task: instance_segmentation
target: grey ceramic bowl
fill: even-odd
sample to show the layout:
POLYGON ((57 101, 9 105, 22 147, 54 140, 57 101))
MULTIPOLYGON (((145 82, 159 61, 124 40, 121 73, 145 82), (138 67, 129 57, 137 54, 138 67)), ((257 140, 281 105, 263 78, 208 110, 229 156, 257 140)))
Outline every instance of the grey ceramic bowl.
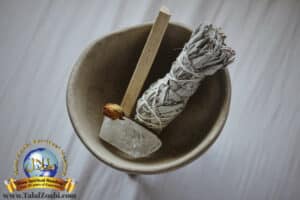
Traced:
MULTIPOLYGON (((163 172, 178 168, 192 161, 208 149, 216 139, 220 133, 226 120, 229 111, 231 91, 229 74, 227 69, 221 70, 214 75, 204 80, 194 96, 190 100, 184 112, 171 123, 162 133, 160 137, 163 144, 161 149, 149 157, 141 159, 131 159, 121 152, 100 140, 98 136, 103 117, 102 112, 103 105, 108 102, 120 103, 147 37, 152 24, 145 24, 116 32, 95 41, 90 46, 86 48, 74 66, 67 87, 67 105, 69 116, 76 133, 82 142, 95 157, 112 167, 129 173, 140 174, 150 174, 163 172)), ((176 58, 184 44, 190 38, 191 30, 181 25, 171 23, 168 27, 159 51, 149 75, 144 86, 144 90, 153 82, 169 71, 172 63, 176 58)))

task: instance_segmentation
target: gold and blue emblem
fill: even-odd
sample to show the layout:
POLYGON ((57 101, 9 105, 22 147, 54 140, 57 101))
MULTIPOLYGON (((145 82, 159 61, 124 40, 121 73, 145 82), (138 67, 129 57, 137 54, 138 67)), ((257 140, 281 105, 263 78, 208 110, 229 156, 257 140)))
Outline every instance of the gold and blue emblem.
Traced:
POLYGON ((43 177, 53 177, 57 174, 58 168, 58 161, 55 154, 53 152, 46 148, 38 148, 33 150, 32 150, 28 153, 26 155, 23 162, 23 170, 27 177, 38 177, 36 176, 43 177))
POLYGON ((12 178, 4 181, 8 191, 10 192, 27 190, 39 188, 44 189, 53 189, 55 190, 71 192, 75 189, 76 183, 73 179, 69 178, 64 179, 58 176, 65 176, 67 169, 67 164, 64 152, 60 147, 51 141, 47 140, 34 140, 29 144, 25 144, 17 154, 17 158, 15 161, 15 176, 19 176, 19 171, 22 171, 26 178, 22 178, 18 179, 12 178), (22 163, 18 162, 22 159, 22 163))

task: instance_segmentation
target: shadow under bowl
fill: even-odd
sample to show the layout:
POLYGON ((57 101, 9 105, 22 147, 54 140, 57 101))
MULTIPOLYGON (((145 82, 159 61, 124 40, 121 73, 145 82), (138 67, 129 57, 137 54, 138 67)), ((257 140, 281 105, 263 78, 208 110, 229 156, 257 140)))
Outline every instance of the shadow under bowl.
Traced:
MULTIPOLYGON (((74 66, 68 82, 67 91, 67 105, 69 116, 76 133, 82 142, 95 157, 114 168, 130 173, 139 174, 150 174, 163 172, 178 168, 190 162, 206 151, 219 135, 225 123, 229 111, 231 91, 229 74, 227 69, 220 70, 215 74, 203 80, 197 92, 193 95, 188 103, 186 108, 159 136, 163 144, 160 150, 146 158, 138 159, 132 159, 118 150, 99 139, 99 132, 103 117, 102 108, 106 102, 120 103, 135 67, 144 45, 152 24, 145 24, 116 32, 95 41, 90 46, 86 48, 74 66)), ((191 34, 191 30, 179 24, 170 23, 168 27, 158 53, 148 77, 144 85, 143 92, 153 82, 162 77, 169 71, 173 61, 174 61, 184 45, 188 40, 191 34)))

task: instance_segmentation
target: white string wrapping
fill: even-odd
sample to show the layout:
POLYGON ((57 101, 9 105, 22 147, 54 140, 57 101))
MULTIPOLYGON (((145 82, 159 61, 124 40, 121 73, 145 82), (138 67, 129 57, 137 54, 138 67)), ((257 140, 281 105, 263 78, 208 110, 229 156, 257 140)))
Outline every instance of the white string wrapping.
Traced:
POLYGON ((153 83, 142 95, 137 102, 135 120, 157 133, 159 133, 177 116, 183 111, 189 99, 199 87, 201 81, 207 76, 212 75, 220 69, 226 66, 234 60, 235 52, 224 43, 225 36, 221 29, 217 28, 212 25, 201 25, 195 30, 194 30, 188 42, 184 46, 184 47, 171 67, 171 71, 162 78, 153 83))

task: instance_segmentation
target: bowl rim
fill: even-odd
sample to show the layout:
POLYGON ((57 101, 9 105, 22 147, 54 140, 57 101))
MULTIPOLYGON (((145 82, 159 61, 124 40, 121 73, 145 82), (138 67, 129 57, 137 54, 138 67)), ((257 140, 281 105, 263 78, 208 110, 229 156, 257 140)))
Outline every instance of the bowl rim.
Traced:
MULTIPOLYGON (((75 133, 79 138, 86 148, 100 161, 113 168, 126 172, 130 174, 156 174, 174 170, 190 163, 207 151, 212 144, 213 144, 220 134, 223 128, 228 117, 230 107, 231 95, 231 83, 230 76, 229 72, 227 68, 222 69, 225 73, 225 94, 223 103, 220 111, 218 116, 211 129, 201 142, 196 147, 186 154, 177 159, 173 160, 173 161, 161 164, 157 167, 151 166, 146 168, 137 166, 129 168, 118 164, 101 157, 101 153, 94 151, 87 143, 83 137, 84 133, 81 132, 80 129, 75 122, 77 120, 76 115, 72 110, 71 106, 73 101, 71 97, 72 95, 72 88, 74 80, 75 75, 79 68, 82 61, 86 56, 90 49, 98 42, 108 37, 122 33, 130 30, 135 29, 147 27, 152 25, 154 23, 145 23, 138 25, 132 26, 115 31, 98 38, 89 43, 89 44, 81 53, 79 57, 73 65, 67 84, 66 97, 66 103, 68 115, 72 125, 75 133)), ((180 23, 174 22, 170 22, 169 25, 182 28, 192 32, 191 29, 180 23)))

